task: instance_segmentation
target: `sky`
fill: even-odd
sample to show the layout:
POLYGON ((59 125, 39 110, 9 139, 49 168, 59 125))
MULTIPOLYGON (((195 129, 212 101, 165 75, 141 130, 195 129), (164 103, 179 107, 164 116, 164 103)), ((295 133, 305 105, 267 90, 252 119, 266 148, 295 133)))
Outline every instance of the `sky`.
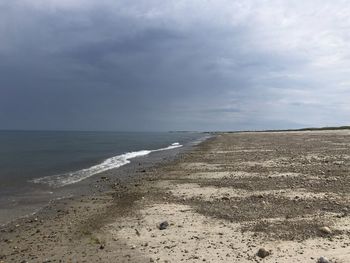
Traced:
POLYGON ((254 130, 346 125, 350 124, 350 4, 347 0, 289 0, 95 0, 0 0, 0 129, 69 130, 163 131, 170 130, 254 130))

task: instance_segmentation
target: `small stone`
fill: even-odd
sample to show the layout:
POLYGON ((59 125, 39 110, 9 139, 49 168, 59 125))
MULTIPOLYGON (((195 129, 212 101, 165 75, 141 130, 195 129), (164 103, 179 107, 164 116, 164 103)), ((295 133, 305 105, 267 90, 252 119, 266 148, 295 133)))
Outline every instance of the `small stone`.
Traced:
POLYGON ((101 244, 99 248, 101 249, 101 250, 105 248, 105 245, 103 244, 101 244))
POLYGON ((159 229, 160 230, 164 230, 168 228, 169 224, 167 221, 164 221, 160 223, 158 227, 159 229))
POLYGON ((320 227, 319 229, 322 233, 327 234, 332 234, 332 232, 330 228, 326 226, 322 226, 324 227, 320 227))
POLYGON ((260 248, 257 253, 257 256, 261 258, 264 258, 270 255, 270 252, 268 251, 264 248, 260 248))
POLYGON ((330 261, 328 259, 324 257, 320 257, 317 261, 317 263, 330 263, 330 261))
POLYGON ((341 165, 345 163, 342 161, 334 161, 333 164, 338 165, 340 166, 341 165))

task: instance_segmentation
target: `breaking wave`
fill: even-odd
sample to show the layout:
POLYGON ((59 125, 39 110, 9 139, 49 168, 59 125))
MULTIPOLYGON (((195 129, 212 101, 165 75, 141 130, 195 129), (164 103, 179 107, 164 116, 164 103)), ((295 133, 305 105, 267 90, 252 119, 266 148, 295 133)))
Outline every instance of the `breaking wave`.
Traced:
POLYGON ((60 187, 67 185, 76 183, 94 175, 111 169, 118 168, 131 162, 129 160, 134 158, 147 155, 153 152, 163 151, 177 148, 183 146, 178 143, 174 143, 167 147, 154 150, 143 150, 134 152, 130 152, 115 156, 107 159, 101 163, 88 168, 72 172, 65 173, 51 176, 47 176, 39 178, 34 179, 30 182, 36 183, 45 184, 55 188, 60 187))

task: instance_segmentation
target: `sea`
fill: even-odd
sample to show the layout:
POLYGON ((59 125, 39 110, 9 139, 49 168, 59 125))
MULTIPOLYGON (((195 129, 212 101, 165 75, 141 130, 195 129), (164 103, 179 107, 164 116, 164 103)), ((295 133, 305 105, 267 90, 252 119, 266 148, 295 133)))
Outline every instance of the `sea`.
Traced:
POLYGON ((0 226, 10 221, 36 212, 53 200, 72 196, 85 180, 106 171, 119 168, 141 158, 148 158, 158 153, 166 154, 179 149, 193 145, 205 139, 208 135, 196 132, 99 132, 61 131, 0 131, 0 226))

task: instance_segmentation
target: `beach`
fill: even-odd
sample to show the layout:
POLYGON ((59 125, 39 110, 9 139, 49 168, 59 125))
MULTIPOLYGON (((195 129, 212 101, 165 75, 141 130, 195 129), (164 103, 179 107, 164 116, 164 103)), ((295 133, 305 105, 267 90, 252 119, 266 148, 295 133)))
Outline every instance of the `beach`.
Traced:
POLYGON ((138 159, 118 169, 112 169, 89 178, 90 190, 73 197, 54 201, 37 213, 14 221, 0 228, 0 262, 312 262, 316 263, 322 256, 332 262, 345 263, 350 261, 350 131, 346 130, 332 131, 215 133, 213 137, 159 162, 146 162, 147 158, 138 159))

